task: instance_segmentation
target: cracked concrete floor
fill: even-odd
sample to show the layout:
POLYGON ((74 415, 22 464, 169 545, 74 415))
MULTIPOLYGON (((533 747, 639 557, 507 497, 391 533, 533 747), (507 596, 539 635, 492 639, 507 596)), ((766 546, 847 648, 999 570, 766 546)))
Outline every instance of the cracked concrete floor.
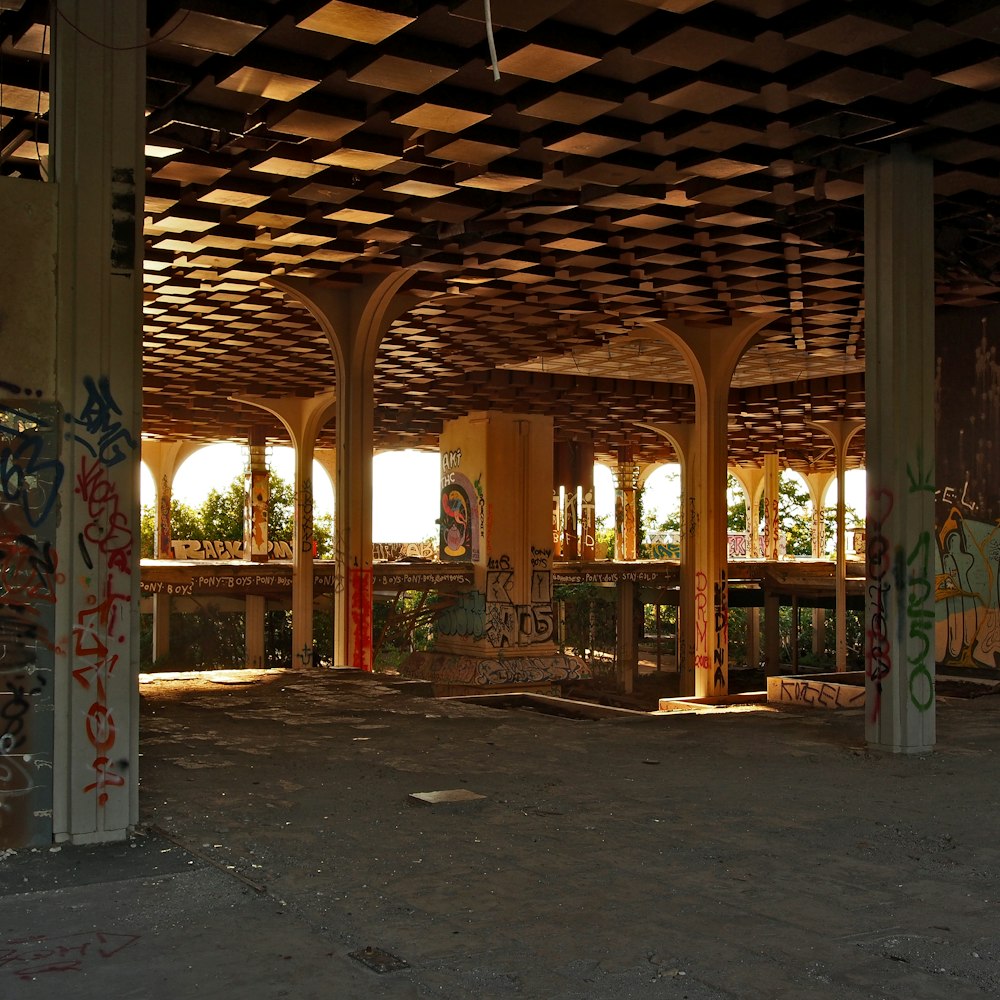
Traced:
POLYGON ((17 852, 0 860, 0 995, 4 1000, 220 998, 247 1000, 389 998, 797 998, 980 998, 1000 995, 1000 850, 997 846, 1000 730, 1000 698, 940 701, 938 751, 923 757, 888 757, 865 750, 860 711, 756 710, 590 722, 427 699, 355 673, 226 673, 142 684, 141 828, 127 844, 17 852), (456 805, 412 805, 410 792, 466 788, 486 798, 456 805), (407 965, 381 974, 350 955, 379 948, 407 965))

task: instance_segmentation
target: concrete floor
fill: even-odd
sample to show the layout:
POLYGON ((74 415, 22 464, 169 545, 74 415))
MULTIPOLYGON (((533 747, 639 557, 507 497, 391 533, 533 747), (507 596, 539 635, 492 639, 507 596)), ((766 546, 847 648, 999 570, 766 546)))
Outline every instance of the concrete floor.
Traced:
POLYGON ((221 998, 232 1000, 395 998, 811 998, 980 998, 1000 995, 1000 697, 942 701, 938 707, 939 751, 926 757, 886 757, 865 750, 861 713, 758 709, 596 722, 424 699, 357 675, 278 673, 246 685, 237 674, 143 685, 142 830, 126 845, 15 852, 0 860, 0 996, 3 1000, 221 998), (463 805, 410 805, 410 792, 465 788, 485 797, 463 805), (350 955, 380 948, 408 965, 378 973, 350 955))

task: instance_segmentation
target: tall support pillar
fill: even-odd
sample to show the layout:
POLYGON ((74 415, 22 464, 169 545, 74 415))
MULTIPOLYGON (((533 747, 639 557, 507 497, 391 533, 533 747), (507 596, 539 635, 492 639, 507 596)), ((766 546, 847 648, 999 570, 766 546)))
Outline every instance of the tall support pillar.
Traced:
MULTIPOLYGON (((831 480, 837 473, 799 472, 808 489, 813 509, 811 548, 812 559, 824 559, 825 537, 825 526, 823 502, 831 480)), ((825 610, 821 608, 814 608, 812 614, 812 652, 817 658, 824 653, 825 610)))
MULTIPOLYGON (((759 500, 764 484, 765 469, 755 466, 739 466, 732 470, 742 487, 744 493, 746 509, 747 557, 753 559, 759 559, 761 555, 761 536, 759 528, 759 500)), ((746 650, 747 668, 757 669, 761 661, 761 627, 759 607, 746 608, 746 650)))
POLYGON ((692 696, 697 688, 693 655, 683 655, 688 650, 693 650, 695 643, 694 617, 692 612, 695 592, 695 570, 693 538, 697 522, 694 512, 695 499, 692 493, 691 458, 696 425, 689 423, 648 423, 639 425, 655 432, 669 441, 675 453, 681 472, 680 570, 677 630, 675 656, 680 695, 692 696))
POLYGON ((622 561, 631 561, 638 558, 638 535, 637 512, 638 483, 640 471, 630 448, 619 449, 618 466, 613 470, 615 486, 615 559, 622 561))
MULTIPOLYGON (((141 457, 157 486, 154 535, 154 558, 160 560, 173 559, 171 514, 172 500, 172 484, 177 470, 185 459, 201 446, 193 443, 143 440, 141 444, 141 457)), ((161 592, 152 595, 152 645, 151 656, 153 664, 162 663, 170 655, 170 622, 171 596, 161 592)))
POLYGON ((139 451, 141 412, 141 214, 144 172, 143 152, 145 4, 100 0, 60 0, 58 17, 53 17, 52 107, 50 133, 52 177, 58 186, 56 384, 63 415, 62 462, 64 473, 56 548, 59 555, 55 618, 58 637, 55 671, 52 825, 55 840, 81 843, 120 840, 138 819, 139 451))
POLYGON ((254 425, 249 436, 249 461, 246 476, 247 496, 244 523, 244 559, 254 562, 268 562, 268 511, 270 496, 270 484, 266 453, 266 436, 264 428, 254 425))
POLYGON ((574 442, 573 465, 575 481, 581 491, 581 503, 578 524, 578 536, 579 556, 584 561, 591 561, 595 558, 596 542, 596 516, 594 474, 595 457, 593 440, 574 442))
POLYGON ((859 419, 813 422, 814 426, 826 432, 834 443, 836 459, 836 478, 838 492, 836 514, 835 620, 836 644, 836 669, 841 672, 846 671, 847 644, 846 633, 846 511, 845 482, 847 451, 852 438, 865 427, 865 422, 859 419))
POLYGON ((765 512, 763 558, 770 561, 776 561, 779 557, 779 546, 780 524, 779 514, 780 496, 780 480, 779 463, 777 454, 767 454, 764 458, 763 480, 765 512))
POLYGON ((739 482, 744 493, 746 509, 747 553, 748 558, 759 558, 761 554, 760 547, 760 540, 758 503, 764 479, 764 470, 756 466, 736 466, 729 470, 739 482))
POLYGON ((280 419, 290 437, 295 453, 295 504, 293 534, 292 597, 292 642, 291 661, 294 666, 308 667, 313 665, 313 616, 314 594, 313 562, 314 558, 312 467, 316 440, 319 432, 333 413, 337 403, 337 395, 331 391, 311 397, 287 397, 276 399, 246 396, 232 397, 237 401, 260 407, 280 419))
POLYGON ((934 573, 934 308, 933 163, 900 146, 865 167, 865 280, 866 312, 867 480, 866 736, 872 747, 903 753, 928 752, 935 744, 934 573))
POLYGON ((619 684, 624 693, 630 694, 634 691, 638 673, 638 643, 639 637, 636 618, 636 584, 629 580, 620 580, 616 587, 617 606, 616 651, 616 660, 619 684))
POLYGON ((572 559, 576 557, 576 492, 573 482, 572 443, 567 441, 557 441, 554 446, 553 469, 553 555, 557 558, 572 559))
POLYGON ((337 575, 334 617, 334 662, 370 671, 373 666, 372 462, 374 446, 374 369, 379 344, 393 322, 414 305, 416 300, 402 291, 413 271, 401 269, 385 275, 371 276, 352 289, 333 289, 294 276, 267 281, 304 304, 323 329, 335 358, 337 383, 336 404, 337 463, 335 524, 337 575))
POLYGON ((486 687, 514 689, 550 689, 553 685, 590 674, 578 658, 561 653, 553 604, 551 515, 548 506, 553 478, 553 428, 550 416, 477 411, 445 423, 440 440, 442 486, 441 491, 439 557, 443 563, 460 563, 472 574, 471 588, 456 595, 456 604, 438 618, 432 649, 412 653, 401 667, 405 674, 433 681, 436 694, 464 694, 486 687))
POLYGON ((740 357, 770 317, 756 316, 736 319, 728 329, 676 322, 646 322, 647 330, 676 347, 687 360, 694 378, 696 414, 689 459, 691 489, 685 489, 686 503, 682 516, 685 537, 681 547, 690 545, 693 556, 694 592, 681 586, 681 620, 693 623, 693 631, 682 625, 686 638, 682 656, 694 662, 695 694, 699 697, 723 697, 728 691, 727 445, 728 395, 732 376, 740 357))
MULTIPOLYGON (((270 493, 270 477, 267 462, 265 429, 255 425, 251 430, 248 443, 248 466, 246 477, 247 488, 244 527, 244 559, 256 563, 268 562, 268 516, 270 493)), ((245 599, 245 665, 250 668, 263 668, 266 659, 265 637, 266 597, 258 594, 248 594, 245 599)))

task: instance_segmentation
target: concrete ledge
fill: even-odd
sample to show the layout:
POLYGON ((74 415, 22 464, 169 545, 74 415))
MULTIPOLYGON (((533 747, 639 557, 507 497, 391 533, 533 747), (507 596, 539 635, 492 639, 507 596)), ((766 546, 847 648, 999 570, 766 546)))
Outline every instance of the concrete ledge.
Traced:
POLYGON ((720 698, 699 698, 690 696, 686 697, 666 698, 659 699, 659 710, 663 712, 685 710, 707 709, 730 706, 764 704, 768 700, 766 692, 746 692, 727 696, 720 698))
POLYGON ((558 697, 532 692, 499 692, 447 697, 441 700, 457 701, 502 709, 523 707, 536 709, 547 714, 586 719, 631 718, 650 718, 650 713, 578 700, 558 697))
POLYGON ((767 703, 772 704, 784 704, 829 709, 863 708, 865 703, 865 674, 860 671, 850 672, 778 676, 767 678, 767 703))

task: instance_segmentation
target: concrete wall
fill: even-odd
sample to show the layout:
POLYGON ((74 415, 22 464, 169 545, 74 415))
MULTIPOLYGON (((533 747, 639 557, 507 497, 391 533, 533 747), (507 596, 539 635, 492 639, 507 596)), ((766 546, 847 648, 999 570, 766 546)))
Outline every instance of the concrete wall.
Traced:
POLYGON ((0 337, 4 352, 0 368, 0 848, 49 843, 52 839, 54 679, 57 649, 64 654, 68 639, 57 637, 55 619, 57 584, 60 574, 56 535, 65 494, 73 489, 60 458, 62 418, 55 397, 55 187, 44 183, 0 177, 0 337))
MULTIPOLYGON (((940 313, 937 320, 936 421, 936 466, 932 480, 935 486, 937 547, 936 600, 936 659, 939 665, 1000 668, 1000 309, 967 309, 940 313)), ((916 489, 931 475, 928 469, 911 469, 911 480, 916 489)))

